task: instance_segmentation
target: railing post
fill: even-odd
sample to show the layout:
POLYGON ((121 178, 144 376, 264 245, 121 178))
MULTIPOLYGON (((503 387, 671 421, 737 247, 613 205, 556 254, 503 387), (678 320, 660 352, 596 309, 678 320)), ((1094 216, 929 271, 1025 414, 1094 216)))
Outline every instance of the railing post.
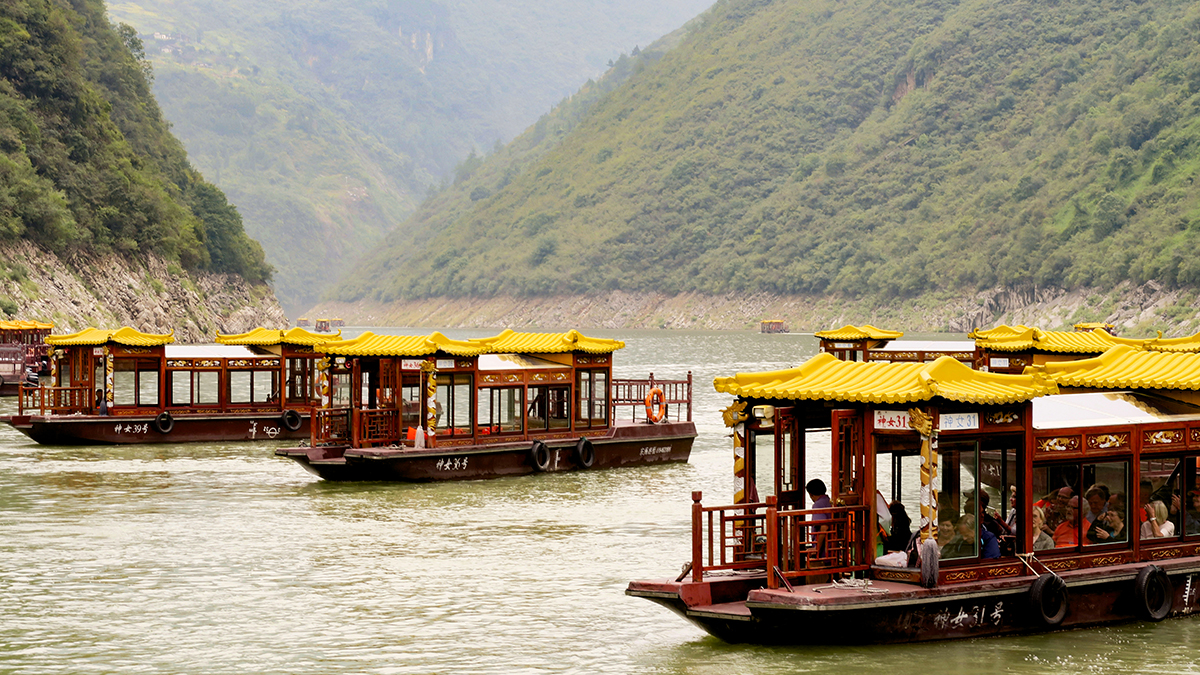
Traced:
POLYGON ((778 523, 777 496, 771 495, 766 497, 765 531, 766 539, 766 546, 765 557, 767 576, 767 589, 777 589, 780 583, 773 572, 779 558, 779 532, 778 523))
POLYGON ((692 581, 698 583, 703 580, 703 514, 701 502, 702 496, 702 491, 692 491, 693 502, 692 509, 692 581))
POLYGON ((689 422, 693 421, 692 416, 693 384, 692 371, 689 370, 687 374, 687 421, 689 422))

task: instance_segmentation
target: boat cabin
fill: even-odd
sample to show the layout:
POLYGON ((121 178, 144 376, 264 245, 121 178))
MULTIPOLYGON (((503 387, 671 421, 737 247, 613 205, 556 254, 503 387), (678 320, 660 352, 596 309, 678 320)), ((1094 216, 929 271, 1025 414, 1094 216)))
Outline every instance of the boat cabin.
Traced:
POLYGON ((326 318, 318 318, 315 323, 314 331, 319 332, 332 332, 331 321, 326 318))
POLYGON ((391 336, 367 332, 351 340, 325 342, 316 348, 328 357, 322 364, 322 386, 329 394, 314 415, 312 446, 345 444, 355 448, 387 446, 446 447, 546 439, 587 437, 607 433, 614 406, 631 406, 633 420, 651 388, 664 391, 664 415, 690 419, 690 381, 626 380, 615 382, 612 377, 612 353, 625 345, 619 340, 589 338, 574 331, 560 334, 519 333, 508 330, 492 338, 453 340, 437 332, 427 336, 391 336))
POLYGON ((20 402, 20 414, 61 415, 145 415, 165 411, 171 414, 274 411, 298 407, 308 409, 317 399, 314 344, 327 339, 297 328, 287 331, 260 329, 240 335, 217 335, 217 345, 178 345, 171 334, 147 334, 126 326, 116 330, 86 329, 75 334, 49 336, 51 373, 48 387, 23 387, 20 402))
POLYGON ((1188 608, 1189 599, 1173 592, 1200 567, 1200 386, 1200 355, 1159 353, 1122 346, 1095 358, 1040 366, 1018 375, 979 372, 947 357, 930 364, 844 362, 824 353, 793 369, 716 378, 715 389, 737 397, 723 415, 733 431, 736 492, 731 506, 708 506, 693 492, 692 559, 687 572, 673 582, 632 582, 626 593, 663 603, 714 634, 734 642, 893 642, 1033 631, 1137 618, 1156 620, 1188 608), (806 486, 819 477, 830 501, 818 508, 806 486), (829 584, 852 576, 859 584, 829 584), (911 519, 913 538, 902 524, 906 516, 911 519))
POLYGON ((24 366, 31 368, 36 372, 43 373, 48 372, 48 354, 49 348, 45 341, 53 329, 53 324, 34 321, 15 320, 11 321, 0 321, 0 345, 19 345, 23 353, 24 366))
POLYGON ((788 333, 789 329, 786 323, 781 319, 766 319, 761 321, 760 326, 760 333, 788 333))
POLYGON ((820 352, 829 353, 842 360, 849 361, 867 361, 871 350, 880 349, 889 342, 901 338, 904 332, 880 329, 868 324, 861 327, 849 325, 836 329, 813 333, 820 341, 820 352))
POLYGON ((1152 351, 1190 353, 1200 352, 1200 334, 1178 338, 1161 338, 1161 332, 1157 338, 1138 339, 1117 337, 1108 332, 1102 324, 1081 324, 1073 331, 1044 331, 1036 328, 1002 325, 992 329, 972 331, 968 336, 975 340, 980 368, 999 373, 1020 373, 1028 366, 1090 358, 1101 354, 1113 347, 1121 345, 1152 351))

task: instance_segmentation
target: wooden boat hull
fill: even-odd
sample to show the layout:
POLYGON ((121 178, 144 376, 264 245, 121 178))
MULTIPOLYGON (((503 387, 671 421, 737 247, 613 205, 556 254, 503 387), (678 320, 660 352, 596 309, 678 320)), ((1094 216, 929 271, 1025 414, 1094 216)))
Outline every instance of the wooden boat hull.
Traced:
MULTIPOLYGON (((1059 625, 1046 625, 1030 600, 1031 576, 925 589, 906 583, 872 581, 874 591, 834 589, 828 583, 767 590, 764 576, 730 575, 710 582, 632 581, 625 594, 651 600, 674 611, 707 632, 727 642, 792 645, 861 644, 900 643, 1034 633, 1143 619, 1135 586, 1138 571, 1149 563, 1136 563, 1113 568, 1060 573, 1068 588, 1067 612, 1059 625)), ((1158 564, 1172 581, 1173 597, 1169 616, 1185 616, 1200 611, 1200 559, 1158 564)))
POLYGON ((106 416, 86 415, 57 416, 15 415, 7 419, 12 426, 38 443, 49 445, 78 445, 277 440, 304 438, 309 436, 310 417, 301 412, 301 425, 296 431, 289 431, 283 422, 281 413, 258 413, 236 414, 225 413, 221 414, 173 414, 173 426, 169 434, 156 431, 153 415, 106 416))
POLYGON ((276 455, 293 459, 313 474, 330 481, 383 481, 424 482, 479 479, 547 472, 600 469, 687 461, 696 435, 695 425, 690 422, 647 424, 618 423, 606 436, 588 436, 594 450, 594 462, 586 468, 576 453, 577 437, 542 438, 506 443, 426 448, 349 448, 344 446, 296 447, 276 449, 276 455), (531 457, 534 440, 542 440, 549 450, 549 461, 545 469, 539 470, 531 457))

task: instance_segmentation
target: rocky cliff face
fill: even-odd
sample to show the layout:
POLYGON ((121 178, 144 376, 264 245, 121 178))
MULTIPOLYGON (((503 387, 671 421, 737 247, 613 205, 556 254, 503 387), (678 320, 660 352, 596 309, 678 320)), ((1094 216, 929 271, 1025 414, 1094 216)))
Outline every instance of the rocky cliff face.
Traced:
POLYGON ((56 333, 69 333, 91 326, 109 329, 127 325, 150 334, 174 332, 178 342, 212 342, 216 332, 241 333, 257 327, 284 328, 289 324, 270 286, 252 285, 235 275, 188 272, 154 254, 126 257, 115 255, 98 256, 82 253, 63 258, 23 240, 0 246, 0 317, 54 322, 56 333))

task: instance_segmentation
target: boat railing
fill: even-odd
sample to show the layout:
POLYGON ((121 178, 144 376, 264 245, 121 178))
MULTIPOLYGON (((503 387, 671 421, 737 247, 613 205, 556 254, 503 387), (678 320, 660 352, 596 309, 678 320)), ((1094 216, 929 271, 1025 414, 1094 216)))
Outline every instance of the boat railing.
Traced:
POLYGON ((630 407, 632 421, 646 421, 646 400, 651 390, 658 388, 663 392, 664 420, 685 421, 692 421, 692 372, 688 371, 686 380, 672 380, 656 379, 652 372, 647 379, 614 378, 611 383, 612 402, 614 419, 622 416, 617 409, 623 406, 630 407))
POLYGON ((22 385, 19 392, 18 405, 19 414, 23 415, 36 410, 38 414, 90 414, 94 413, 91 388, 87 386, 65 387, 43 387, 22 385))
POLYGON ((313 410, 312 419, 312 445, 325 444, 339 444, 351 442, 350 430, 351 408, 334 408, 330 409, 321 408, 313 410))
POLYGON ((866 506, 844 506, 821 509, 778 510, 775 496, 768 497, 766 502, 710 507, 701 505, 702 492, 692 492, 692 579, 697 582, 703 581, 703 573, 720 570, 761 569, 768 572, 768 588, 775 588, 790 579, 864 570, 870 566, 865 553, 869 510, 866 506))
POLYGON ((355 411, 357 419, 356 427, 359 435, 356 445, 366 446, 397 443, 399 438, 400 411, 392 409, 369 409, 355 411))

